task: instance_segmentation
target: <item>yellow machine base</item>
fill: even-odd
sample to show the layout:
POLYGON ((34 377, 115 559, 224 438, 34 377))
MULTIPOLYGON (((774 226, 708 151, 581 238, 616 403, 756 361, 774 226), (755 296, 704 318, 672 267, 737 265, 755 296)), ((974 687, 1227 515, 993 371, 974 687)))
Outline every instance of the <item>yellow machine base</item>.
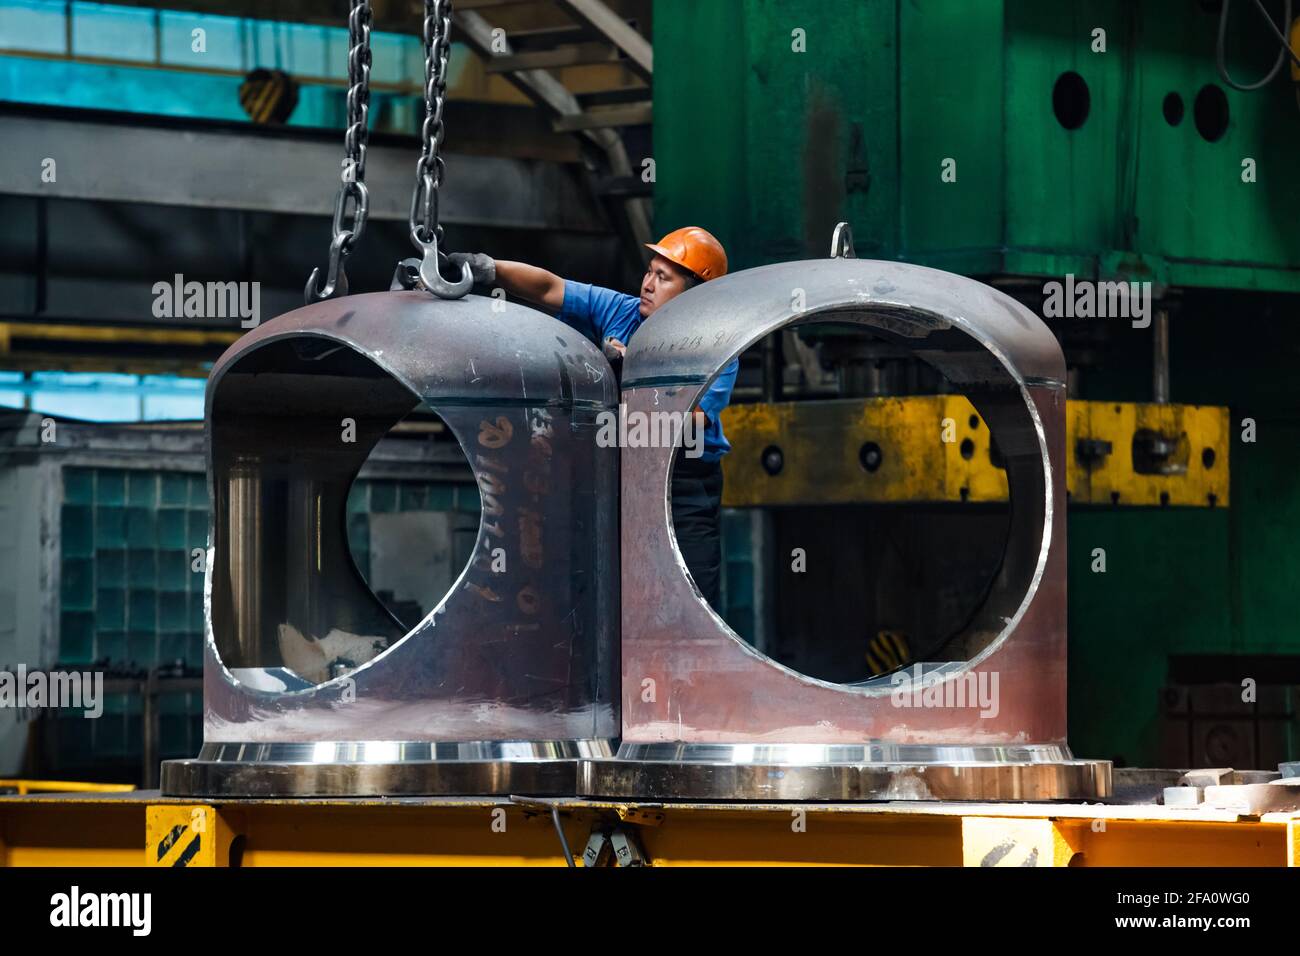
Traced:
POLYGON ((340 866, 393 865, 474 866, 566 866, 556 819, 579 867, 587 849, 596 865, 710 866, 723 865, 1040 866, 1300 866, 1300 812, 1247 816, 1229 811, 1168 808, 1158 805, 889 803, 855 804, 640 804, 574 799, 549 801, 458 798, 196 801, 162 797, 153 790, 111 794, 33 794, 0 798, 0 866, 340 866))

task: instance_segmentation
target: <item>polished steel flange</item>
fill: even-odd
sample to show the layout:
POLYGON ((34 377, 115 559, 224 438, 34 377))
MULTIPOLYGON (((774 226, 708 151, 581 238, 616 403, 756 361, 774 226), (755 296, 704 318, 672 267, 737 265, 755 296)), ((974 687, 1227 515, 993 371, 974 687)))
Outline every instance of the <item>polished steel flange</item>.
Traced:
POLYGON ((548 741, 544 742, 489 741, 456 743, 388 742, 276 744, 206 744, 197 759, 168 761, 163 764, 162 791, 170 795, 242 798, 269 797, 465 796, 572 796, 577 790, 578 759, 585 757, 607 757, 613 752, 609 742, 548 741))
POLYGON ((579 766, 579 791, 585 796, 618 799, 788 801, 889 800, 1041 801, 1064 800, 1102 800, 1111 796, 1111 762, 1073 759, 1064 747, 938 747, 897 745, 752 745, 663 743, 622 746, 617 759, 586 759, 579 766))

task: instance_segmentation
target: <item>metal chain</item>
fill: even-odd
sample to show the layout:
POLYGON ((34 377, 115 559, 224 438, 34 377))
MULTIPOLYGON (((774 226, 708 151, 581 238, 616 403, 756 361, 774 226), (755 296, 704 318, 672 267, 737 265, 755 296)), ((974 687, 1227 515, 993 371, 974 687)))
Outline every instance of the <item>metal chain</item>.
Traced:
POLYGON ((346 102, 347 122, 342 179, 334 210, 328 269, 325 286, 318 289, 320 269, 314 269, 306 284, 305 296, 306 304, 347 294, 348 287, 345 269, 346 260, 363 233, 368 216, 369 199, 364 180, 368 137, 368 116, 371 62, 370 35, 373 18, 369 0, 352 0, 349 18, 348 88, 346 102), (345 228, 344 221, 348 213, 349 200, 351 200, 351 224, 345 228))
POLYGON ((449 50, 450 0, 425 0, 425 15, 423 23, 423 39, 425 51, 425 81, 424 94, 426 111, 422 126, 422 153, 416 165, 417 182, 410 212, 411 239, 418 244, 431 238, 442 239, 442 229, 438 222, 438 191, 446 167, 439 152, 445 133, 443 114, 445 103, 446 71, 449 50))
POLYGON ((416 181, 409 214, 410 238, 422 255, 418 277, 426 289, 443 298, 458 298, 466 294, 472 285, 469 267, 463 265, 461 278, 452 284, 444 280, 438 270, 438 251, 443 239, 443 231, 439 221, 439 191, 445 171, 445 164, 439 153, 445 134, 443 115, 445 102, 447 67, 450 46, 451 0, 424 0, 423 40, 425 52, 425 116, 421 127, 422 151, 416 167, 416 181))

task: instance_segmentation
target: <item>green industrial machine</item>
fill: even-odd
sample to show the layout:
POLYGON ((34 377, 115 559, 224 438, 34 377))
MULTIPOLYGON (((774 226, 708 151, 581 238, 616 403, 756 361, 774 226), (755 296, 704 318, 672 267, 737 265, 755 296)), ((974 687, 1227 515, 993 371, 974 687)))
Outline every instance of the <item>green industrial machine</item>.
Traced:
MULTIPOLYGON (((1030 295, 1054 278, 1151 280, 1156 301, 1169 308, 1169 372, 1172 402, 1228 407, 1232 491, 1228 508, 1072 506, 1069 517, 1070 735, 1074 750, 1136 767, 1185 758, 1191 766, 1245 750, 1266 767, 1279 753, 1300 756, 1292 686, 1300 682, 1300 494, 1300 390, 1293 384, 1300 357, 1300 185, 1300 111, 1291 70, 1254 93, 1225 85, 1215 63, 1221 4, 1210 0, 1147 0, 1077 3, 1034 0, 658 0, 655 7, 655 212, 660 231, 695 222, 722 238, 735 270, 776 261, 824 256, 834 223, 851 222, 858 256, 899 259, 980 277, 1030 295), (1242 701, 1243 684, 1256 688, 1257 702, 1242 701), (1106 571, 1095 570, 1098 548, 1106 551, 1106 571)), ((1068 319, 1058 325, 1070 363, 1086 368, 1070 397, 1118 402, 1151 400, 1153 329, 1068 319)), ((1235 79, 1254 82, 1277 60, 1279 44, 1251 3, 1233 6, 1225 34, 1226 66, 1235 79)), ((728 542, 728 563, 744 563, 728 542)))
MULTIPOLYGON (((735 268, 825 253, 826 238, 838 220, 851 222, 859 256, 901 259, 965 274, 1147 279, 1174 286, 1300 291, 1300 193, 1293 176, 1300 145, 1300 112, 1289 73, 1255 94, 1226 89, 1215 68, 1218 4, 1187 0, 1041 3, 1034 0, 861 0, 659 0, 655 12, 655 99, 656 215, 661 225, 700 221, 725 240, 735 268), (674 64, 708 64, 708 70, 674 68, 674 64)), ((1235 77, 1254 78, 1276 59, 1279 44, 1247 2, 1228 23, 1228 65, 1235 77)))

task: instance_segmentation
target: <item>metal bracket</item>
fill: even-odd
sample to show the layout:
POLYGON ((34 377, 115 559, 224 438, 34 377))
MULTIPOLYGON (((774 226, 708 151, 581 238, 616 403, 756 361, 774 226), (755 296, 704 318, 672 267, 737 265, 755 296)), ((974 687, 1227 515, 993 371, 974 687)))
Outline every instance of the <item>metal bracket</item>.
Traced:
POLYGON ((851 228, 848 222, 842 221, 836 225, 833 232, 830 258, 856 258, 851 228))
POLYGON ((419 269, 421 260, 417 257, 411 257, 398 262, 390 287, 390 291, 412 290, 419 287, 419 269))
POLYGON ((645 856, 640 846, 634 831, 619 828, 614 830, 610 836, 610 841, 618 867, 642 866, 647 865, 645 856))
POLYGON ((595 830, 590 836, 583 854, 583 864, 585 868, 604 866, 612 851, 608 835, 605 831, 595 830))

